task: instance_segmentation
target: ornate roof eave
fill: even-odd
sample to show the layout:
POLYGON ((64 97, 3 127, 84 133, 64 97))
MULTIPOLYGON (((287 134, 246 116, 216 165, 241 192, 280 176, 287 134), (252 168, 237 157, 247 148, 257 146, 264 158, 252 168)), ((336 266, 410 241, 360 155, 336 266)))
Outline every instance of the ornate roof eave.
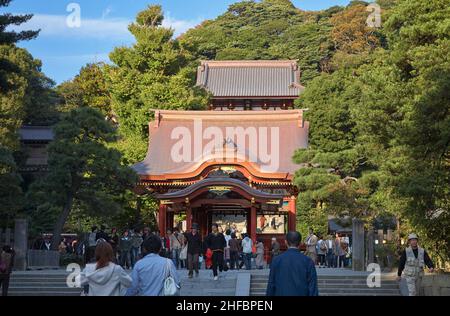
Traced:
POLYGON ((241 181, 236 179, 226 178, 208 178, 200 181, 190 186, 178 191, 164 194, 156 194, 156 198, 161 199, 178 199, 188 197, 199 190, 206 187, 221 186, 229 186, 234 188, 238 188, 243 191, 249 196, 255 197, 268 200, 274 200, 283 199, 284 195, 280 194, 275 194, 263 192, 251 187, 245 183, 241 181))

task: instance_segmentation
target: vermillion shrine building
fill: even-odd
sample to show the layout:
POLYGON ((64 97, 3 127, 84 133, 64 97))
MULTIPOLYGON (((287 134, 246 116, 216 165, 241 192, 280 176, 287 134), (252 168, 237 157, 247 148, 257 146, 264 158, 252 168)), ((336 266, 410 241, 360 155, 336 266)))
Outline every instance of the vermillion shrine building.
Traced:
POLYGON ((300 83, 300 71, 296 61, 203 61, 198 69, 197 84, 212 94, 209 111, 156 111, 155 120, 149 123, 149 148, 145 160, 133 166, 140 177, 138 191, 142 194, 153 194, 159 201, 158 225, 161 235, 174 226, 174 216, 187 215, 185 228, 189 229, 194 222, 199 224, 201 235, 210 233, 212 223, 216 222, 225 230, 230 229, 238 234, 248 233, 254 241, 260 237, 268 249, 272 237, 282 237, 287 231, 296 229, 296 199, 298 192, 292 181, 294 173, 300 166, 293 163, 292 158, 295 150, 308 146, 308 122, 304 121, 302 110, 294 109, 294 101, 304 89, 300 83))

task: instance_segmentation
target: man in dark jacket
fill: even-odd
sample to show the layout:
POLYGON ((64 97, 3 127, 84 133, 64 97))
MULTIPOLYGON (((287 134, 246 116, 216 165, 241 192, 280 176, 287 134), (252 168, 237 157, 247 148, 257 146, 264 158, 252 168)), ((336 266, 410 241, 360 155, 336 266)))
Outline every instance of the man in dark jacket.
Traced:
POLYGON ((222 272, 223 270, 224 248, 226 247, 226 243, 225 238, 222 233, 218 233, 218 224, 214 223, 212 226, 212 233, 209 234, 206 239, 206 248, 209 248, 212 252, 212 265, 214 280, 218 280, 218 274, 217 269, 219 266, 219 271, 222 272))
POLYGON ((197 277, 199 274, 199 256, 202 251, 202 240, 200 235, 198 231, 198 224, 194 223, 191 228, 191 232, 185 233, 185 237, 187 241, 188 245, 187 252, 187 257, 189 273, 188 275, 191 279, 193 276, 193 270, 195 270, 197 277))
POLYGON ((101 228, 99 232, 97 232, 96 236, 96 240, 102 239, 106 241, 106 242, 110 242, 110 238, 106 232, 105 233, 106 227, 105 225, 101 225, 101 228))
POLYGON ((266 296, 318 296, 317 277, 314 262, 308 257, 302 254, 298 248, 301 241, 301 233, 293 231, 286 234, 286 242, 288 249, 285 253, 274 257, 270 268, 270 272, 266 296))

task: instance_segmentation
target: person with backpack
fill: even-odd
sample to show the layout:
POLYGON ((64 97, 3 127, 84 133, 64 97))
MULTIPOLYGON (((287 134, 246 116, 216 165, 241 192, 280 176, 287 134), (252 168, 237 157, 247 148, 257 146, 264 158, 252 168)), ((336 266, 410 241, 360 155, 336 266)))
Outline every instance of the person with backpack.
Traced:
POLYGON ((12 271, 14 260, 15 251, 9 246, 7 245, 2 248, 2 251, 0 255, 0 285, 2 288, 2 296, 7 296, 9 286, 10 276, 12 271))
POLYGON ((93 225, 91 229, 91 233, 89 234, 88 239, 87 241, 88 245, 86 253, 86 263, 89 263, 95 259, 95 250, 97 243, 97 233, 98 229, 97 226, 93 225))

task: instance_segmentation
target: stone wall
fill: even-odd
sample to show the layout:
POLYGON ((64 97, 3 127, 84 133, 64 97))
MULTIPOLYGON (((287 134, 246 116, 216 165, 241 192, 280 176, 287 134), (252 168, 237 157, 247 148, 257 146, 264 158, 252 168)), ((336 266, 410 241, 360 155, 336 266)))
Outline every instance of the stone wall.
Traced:
POLYGON ((420 291, 420 295, 429 296, 450 296, 450 273, 443 274, 435 274, 425 275, 423 278, 421 287, 420 291))

